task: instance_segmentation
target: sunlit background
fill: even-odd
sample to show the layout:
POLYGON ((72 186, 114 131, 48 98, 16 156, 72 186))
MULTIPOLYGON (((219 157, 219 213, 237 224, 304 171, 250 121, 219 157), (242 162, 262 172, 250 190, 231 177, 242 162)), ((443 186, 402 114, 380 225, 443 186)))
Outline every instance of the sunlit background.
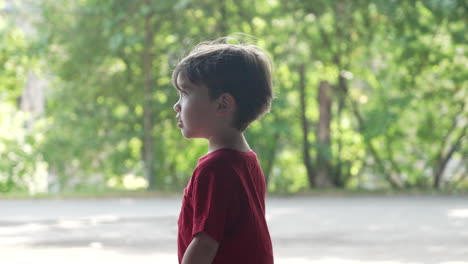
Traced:
POLYGON ((175 263, 175 238, 181 191, 185 186, 199 157, 207 152, 205 140, 185 140, 177 127, 173 106, 178 97, 170 81, 173 66, 198 42, 230 35, 233 42, 255 43, 266 50, 273 60, 275 99, 270 113, 252 125, 246 133, 250 146, 257 152, 267 180, 270 207, 267 212, 279 263, 468 263, 468 143, 468 2, 464 0, 352 0, 0 0, 0 200, 0 262, 29 264, 31 259, 45 259, 49 262, 83 262, 83 255, 92 254, 97 261, 119 263, 175 263))

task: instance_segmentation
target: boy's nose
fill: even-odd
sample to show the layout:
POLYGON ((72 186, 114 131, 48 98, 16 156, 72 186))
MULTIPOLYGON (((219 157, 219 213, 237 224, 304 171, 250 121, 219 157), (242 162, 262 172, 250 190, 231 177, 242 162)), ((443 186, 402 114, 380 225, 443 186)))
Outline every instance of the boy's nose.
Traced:
POLYGON ((180 106, 179 101, 177 102, 176 103, 173 108, 175 112, 179 112, 180 110, 180 106))

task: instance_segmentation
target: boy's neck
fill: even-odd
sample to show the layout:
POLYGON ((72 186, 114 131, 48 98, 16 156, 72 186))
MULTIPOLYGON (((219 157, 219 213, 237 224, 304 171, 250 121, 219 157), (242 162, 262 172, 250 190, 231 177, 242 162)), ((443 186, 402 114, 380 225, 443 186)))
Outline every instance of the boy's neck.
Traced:
POLYGON ((228 133, 225 132, 214 136, 208 139, 209 141, 208 153, 210 153, 220 149, 231 149, 243 152, 247 152, 252 150, 248 144, 242 132, 236 131, 231 131, 228 133))

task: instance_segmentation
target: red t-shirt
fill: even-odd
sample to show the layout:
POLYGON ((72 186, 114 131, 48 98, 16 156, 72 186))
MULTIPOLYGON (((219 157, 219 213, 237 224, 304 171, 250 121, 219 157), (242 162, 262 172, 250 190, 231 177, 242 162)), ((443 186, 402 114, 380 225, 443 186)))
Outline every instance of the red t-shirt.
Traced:
POLYGON ((265 217, 265 204, 266 186, 264 176, 254 151, 244 152, 228 149, 219 149, 200 158, 191 178, 187 186, 184 190, 184 196, 178 222, 178 255, 180 264, 188 246, 195 235, 203 231, 219 243, 218 250, 212 264, 228 264, 232 263, 239 264, 273 264, 273 253, 271 241, 265 217))

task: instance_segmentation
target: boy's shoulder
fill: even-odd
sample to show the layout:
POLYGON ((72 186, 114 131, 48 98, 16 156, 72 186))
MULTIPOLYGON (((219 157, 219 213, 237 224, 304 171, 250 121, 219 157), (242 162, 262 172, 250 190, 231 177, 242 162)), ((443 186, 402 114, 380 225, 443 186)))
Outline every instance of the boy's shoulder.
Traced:
POLYGON ((256 158, 256 155, 254 151, 246 152, 242 152, 234 150, 228 149, 220 149, 201 157, 198 162, 197 167, 198 171, 215 170, 220 170, 224 171, 227 170, 231 170, 240 166, 250 161, 254 158, 256 158))

